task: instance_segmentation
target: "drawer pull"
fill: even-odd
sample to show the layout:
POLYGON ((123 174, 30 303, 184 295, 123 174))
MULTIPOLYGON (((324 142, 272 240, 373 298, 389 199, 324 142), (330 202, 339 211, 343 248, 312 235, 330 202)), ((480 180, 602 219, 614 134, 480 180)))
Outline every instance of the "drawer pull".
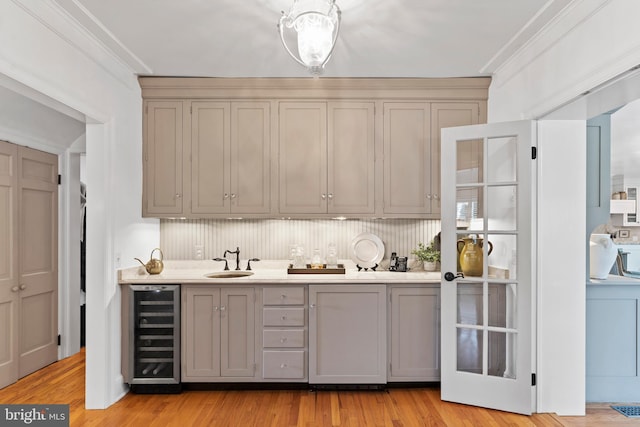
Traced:
POLYGON ((282 319, 283 321, 287 319, 286 315, 284 315, 281 317, 281 321, 282 319))
POLYGON ((283 362, 280 366, 280 368, 284 369, 285 368, 288 366, 284 363, 283 362))
POLYGON ((281 297, 283 299, 285 299, 287 297, 286 294, 282 294, 281 297))
POLYGON ((281 343, 285 343, 287 340, 287 338, 286 337, 282 337, 280 340, 281 343))

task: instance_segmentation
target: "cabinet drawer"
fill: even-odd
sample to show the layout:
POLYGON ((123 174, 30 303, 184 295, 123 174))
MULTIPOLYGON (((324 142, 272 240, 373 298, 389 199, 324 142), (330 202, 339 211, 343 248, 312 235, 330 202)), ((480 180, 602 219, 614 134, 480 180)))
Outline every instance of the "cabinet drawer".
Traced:
POLYGON ((263 347, 284 347, 289 348, 304 347, 304 330, 272 330, 263 330, 263 347))
POLYGON ((263 288, 263 305, 304 305, 304 287, 283 287, 279 288, 263 288))
POLYGON ((264 326, 304 326, 304 316, 305 310, 302 306, 298 308, 263 308, 263 322, 264 326))
POLYGON ((302 379, 305 377, 304 372, 304 351, 263 351, 263 377, 266 379, 281 379, 285 378, 290 379, 302 379))

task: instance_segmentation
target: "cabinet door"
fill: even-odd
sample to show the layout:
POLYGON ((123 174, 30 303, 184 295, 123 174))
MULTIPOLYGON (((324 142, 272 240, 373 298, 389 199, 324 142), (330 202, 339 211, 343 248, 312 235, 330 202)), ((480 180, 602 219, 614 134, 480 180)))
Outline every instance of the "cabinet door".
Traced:
POLYGON ((232 213, 269 213, 271 208, 270 201, 271 177, 271 118, 269 102, 232 102, 231 107, 231 166, 230 195, 232 213))
POLYGON ((18 381, 18 345, 19 331, 18 302, 19 289, 18 272, 18 250, 17 229, 18 215, 17 192, 17 146, 0 140, 0 233, 3 237, 0 241, 0 388, 18 381))
POLYGON ((390 381, 440 381, 440 341, 439 337, 440 323, 440 314, 439 305, 440 297, 439 287, 393 287, 391 291, 390 340, 391 345, 390 358, 390 381))
POLYGON ((375 170, 374 115, 374 102, 329 102, 328 107, 328 212, 339 214, 373 214, 375 210, 375 181, 374 174, 375 170))
POLYGON ((255 300, 253 288, 232 288, 222 288, 220 309, 221 317, 221 376, 226 377, 253 377, 255 370, 255 335, 254 316, 255 300))
POLYGON ((317 384, 381 384, 386 383, 387 374, 386 351, 386 285, 309 285, 309 382, 317 384))
MULTIPOLYGON (((440 130, 444 128, 475 124, 480 123, 479 103, 462 103, 448 102, 446 103, 431 103, 431 127, 432 131, 431 140, 430 165, 430 181, 431 189, 427 199, 430 204, 429 213, 434 214, 441 214, 441 195, 440 184, 441 162, 441 143, 440 130)), ((463 153, 457 158, 459 171, 466 170, 474 170, 482 177, 482 164, 477 163, 481 157, 481 140, 468 143, 468 153, 463 153)))
POLYGON ((383 137, 384 155, 384 164, 383 213, 413 216, 424 216, 430 212, 431 183, 430 140, 431 136, 430 109, 429 103, 413 102, 384 103, 383 137))
POLYGON ((327 213, 327 108, 326 103, 310 102, 281 102, 279 108, 279 211, 286 214, 321 213, 327 213))
POLYGON ((220 288, 201 286, 183 287, 181 308, 182 312, 182 381, 200 381, 220 376, 220 288))
POLYGON ((183 101, 149 101, 145 103, 144 148, 144 175, 143 216, 157 216, 183 214, 183 200, 183 101))
POLYGON ((195 214, 220 213, 228 213, 230 209, 230 104, 226 102, 192 102, 191 126, 191 212, 195 214))

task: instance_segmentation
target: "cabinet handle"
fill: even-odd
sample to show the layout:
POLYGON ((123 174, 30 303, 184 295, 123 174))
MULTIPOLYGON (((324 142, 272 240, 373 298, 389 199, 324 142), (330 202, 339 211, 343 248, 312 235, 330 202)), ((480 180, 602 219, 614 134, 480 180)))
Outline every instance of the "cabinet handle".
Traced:
POLYGON ((235 199, 236 198, 236 194, 235 193, 231 193, 230 197, 232 198, 230 199, 235 199))
POLYGON ((26 289, 26 285, 22 284, 19 286, 20 291, 21 290, 25 290, 26 289))
POLYGON ((280 341, 282 342, 280 343, 284 343, 288 340, 287 339, 286 337, 282 337, 280 341))
POLYGON ((17 292, 19 291, 19 287, 17 286, 15 286, 11 288, 12 293, 13 292, 17 292))

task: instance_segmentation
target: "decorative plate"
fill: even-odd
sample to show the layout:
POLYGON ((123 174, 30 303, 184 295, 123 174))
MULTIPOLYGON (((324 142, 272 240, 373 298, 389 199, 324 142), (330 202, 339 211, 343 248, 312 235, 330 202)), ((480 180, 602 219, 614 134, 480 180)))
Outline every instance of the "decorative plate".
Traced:
POLYGON ((377 236, 370 233, 361 233, 352 240, 352 251, 351 258, 360 268, 370 268, 374 267, 383 259, 385 251, 383 241, 377 236))

